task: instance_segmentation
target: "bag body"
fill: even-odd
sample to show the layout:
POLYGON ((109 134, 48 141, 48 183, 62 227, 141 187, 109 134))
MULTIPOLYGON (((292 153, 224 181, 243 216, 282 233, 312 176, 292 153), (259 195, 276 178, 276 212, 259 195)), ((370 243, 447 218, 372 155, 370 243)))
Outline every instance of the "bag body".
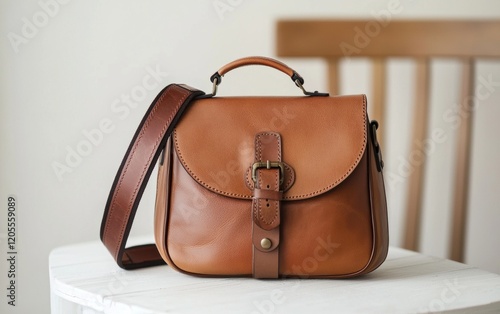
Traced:
POLYGON ((368 272, 379 266, 386 257, 388 245, 386 206, 382 172, 378 171, 374 145, 366 110, 366 99, 364 95, 339 97, 255 97, 211 98, 195 100, 177 126, 168 142, 159 172, 155 216, 155 237, 158 250, 170 266, 187 273, 200 275, 229 276, 253 275, 253 247, 259 248, 261 239, 253 236, 253 185, 251 173, 258 147, 255 137, 261 134, 274 134, 281 138, 281 161, 289 171, 285 169, 279 221, 279 242, 274 249, 278 251, 279 276, 320 277, 348 277, 368 272))
MULTIPOLYGON (((150 260, 156 253, 172 267, 184 273, 202 276, 252 276, 256 278, 296 277, 303 278, 338 278, 351 277, 371 272, 384 262, 388 249, 388 230, 386 200, 382 170, 383 161, 376 135, 378 122, 368 120, 366 96, 362 95, 330 97, 326 94, 304 91, 303 80, 296 72, 274 60, 253 57, 237 60, 213 74, 214 92, 208 95, 198 94, 187 100, 194 91, 185 86, 174 86, 166 97, 162 91, 145 116, 156 115, 158 128, 165 124, 157 138, 145 135, 152 120, 145 117, 138 130, 130 147, 123 161, 109 197, 100 236, 120 266, 128 269, 159 264, 150 260), (150 170, 131 172, 130 177, 141 176, 136 185, 120 183, 127 181, 127 169, 135 167, 134 159, 147 154, 138 149, 145 144, 156 147, 151 152, 163 151, 159 163, 154 230, 157 251, 145 246, 125 249, 123 239, 128 236, 131 220, 128 216, 119 223, 111 221, 120 219, 120 204, 130 204, 132 220, 150 170), (257 64, 272 66, 288 74, 307 96, 298 97, 214 97, 223 74, 239 66, 257 64), (155 104, 169 97, 170 103, 182 108, 187 103, 182 116, 156 111, 155 104), (130 199, 120 198, 120 191, 129 186, 134 195, 130 199), (175 93, 187 93, 177 102, 175 93), (114 237, 112 229, 123 230, 114 237), (148 142, 139 143, 146 136, 148 142)), ((152 154, 145 158, 151 164, 158 155, 152 154)))

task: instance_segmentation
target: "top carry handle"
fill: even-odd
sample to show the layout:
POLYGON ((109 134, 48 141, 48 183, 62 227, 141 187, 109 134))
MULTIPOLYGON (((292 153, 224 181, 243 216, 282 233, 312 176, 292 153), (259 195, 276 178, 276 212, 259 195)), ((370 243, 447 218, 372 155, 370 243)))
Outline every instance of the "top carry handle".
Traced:
POLYGON ((215 96, 217 92, 217 87, 222 81, 222 76, 234 69, 244 66, 253 65, 259 65, 271 67, 280 71, 284 73, 290 77, 297 87, 299 87, 306 96, 328 96, 328 93, 321 93, 317 91, 311 92, 304 89, 303 85, 305 81, 297 72, 283 63, 274 59, 270 58, 262 57, 253 57, 249 57, 238 59, 225 65, 222 67, 209 78, 213 84, 213 88, 211 96, 215 96))

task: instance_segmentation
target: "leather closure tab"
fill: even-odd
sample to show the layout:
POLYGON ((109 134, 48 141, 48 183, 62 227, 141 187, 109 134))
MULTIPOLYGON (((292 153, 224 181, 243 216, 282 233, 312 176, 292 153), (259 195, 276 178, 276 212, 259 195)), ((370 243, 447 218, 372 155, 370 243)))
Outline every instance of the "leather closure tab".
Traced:
POLYGON ((255 162, 252 168, 252 175, 254 183, 254 188, 252 194, 252 213, 253 225, 252 229, 253 251, 253 276, 256 278, 277 278, 279 274, 280 210, 280 204, 283 194, 281 188, 284 178, 284 165, 281 161, 281 138, 278 133, 270 132, 262 132, 255 135, 255 162))
MULTIPOLYGON (((270 252, 277 249, 279 245, 280 241, 279 236, 279 228, 276 228, 270 232, 260 228, 254 226, 253 231, 253 245, 256 250, 263 252, 270 252), (262 245, 264 239, 270 240, 270 246, 266 248, 266 247, 262 245)), ((254 270, 255 268, 255 261, 254 263, 254 270)))
MULTIPOLYGON (((265 230, 270 230, 278 226, 280 222, 280 200, 265 198, 256 198, 255 195, 252 202, 254 223, 265 230)), ((279 193, 279 170, 273 169, 264 169, 258 171, 259 175, 260 186, 269 189, 265 193, 279 193)))
POLYGON ((253 198, 256 199, 264 199, 277 200, 277 201, 281 200, 283 196, 283 192, 281 191, 277 191, 262 189, 254 189, 253 192, 253 198))

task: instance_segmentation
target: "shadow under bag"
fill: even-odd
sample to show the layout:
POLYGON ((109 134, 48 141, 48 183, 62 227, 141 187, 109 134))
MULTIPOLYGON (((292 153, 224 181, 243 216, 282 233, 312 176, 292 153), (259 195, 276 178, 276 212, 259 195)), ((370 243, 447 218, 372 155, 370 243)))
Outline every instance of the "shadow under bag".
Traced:
POLYGON ((165 263, 177 270, 192 275, 207 276, 252 276, 256 278, 296 277, 301 278, 337 278, 352 277, 371 272, 384 262, 388 249, 388 233, 386 199, 382 172, 383 161, 376 135, 378 122, 368 120, 366 96, 362 95, 328 97, 325 93, 305 91, 303 78, 281 62, 265 57, 248 57, 231 62, 211 76, 215 88, 210 95, 185 85, 170 84, 156 97, 139 126, 120 166, 108 199, 101 228, 101 239, 121 268, 130 269, 158 265, 165 263), (272 67, 289 75, 306 96, 294 97, 215 97, 222 76, 233 69, 248 65, 263 65, 272 67), (125 248, 134 216, 145 186, 158 159, 159 165, 154 226, 155 244, 125 248))

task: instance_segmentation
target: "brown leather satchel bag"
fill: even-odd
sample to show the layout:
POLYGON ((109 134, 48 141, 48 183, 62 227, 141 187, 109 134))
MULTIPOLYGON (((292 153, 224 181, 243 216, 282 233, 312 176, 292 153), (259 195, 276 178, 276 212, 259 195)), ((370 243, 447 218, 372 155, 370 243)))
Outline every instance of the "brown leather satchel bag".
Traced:
POLYGON ((101 228, 101 239, 121 268, 131 269, 168 263, 171 267, 188 274, 207 276, 252 276, 258 278, 296 277, 307 278, 331 278, 350 277, 374 271, 385 260, 388 248, 388 234, 386 200, 382 173, 383 161, 376 135, 377 122, 368 120, 366 96, 362 95, 329 97, 326 93, 306 92, 303 78, 284 64, 270 58, 250 57, 237 60, 223 67, 211 77, 215 87, 210 95, 184 85, 169 85, 156 97, 139 126, 119 169, 108 199, 101 228), (273 67, 289 75, 306 96, 296 97, 214 97, 223 75, 237 67, 255 64, 273 67), (155 218, 155 244, 125 248, 134 215, 146 184, 159 157, 159 166, 155 218))

